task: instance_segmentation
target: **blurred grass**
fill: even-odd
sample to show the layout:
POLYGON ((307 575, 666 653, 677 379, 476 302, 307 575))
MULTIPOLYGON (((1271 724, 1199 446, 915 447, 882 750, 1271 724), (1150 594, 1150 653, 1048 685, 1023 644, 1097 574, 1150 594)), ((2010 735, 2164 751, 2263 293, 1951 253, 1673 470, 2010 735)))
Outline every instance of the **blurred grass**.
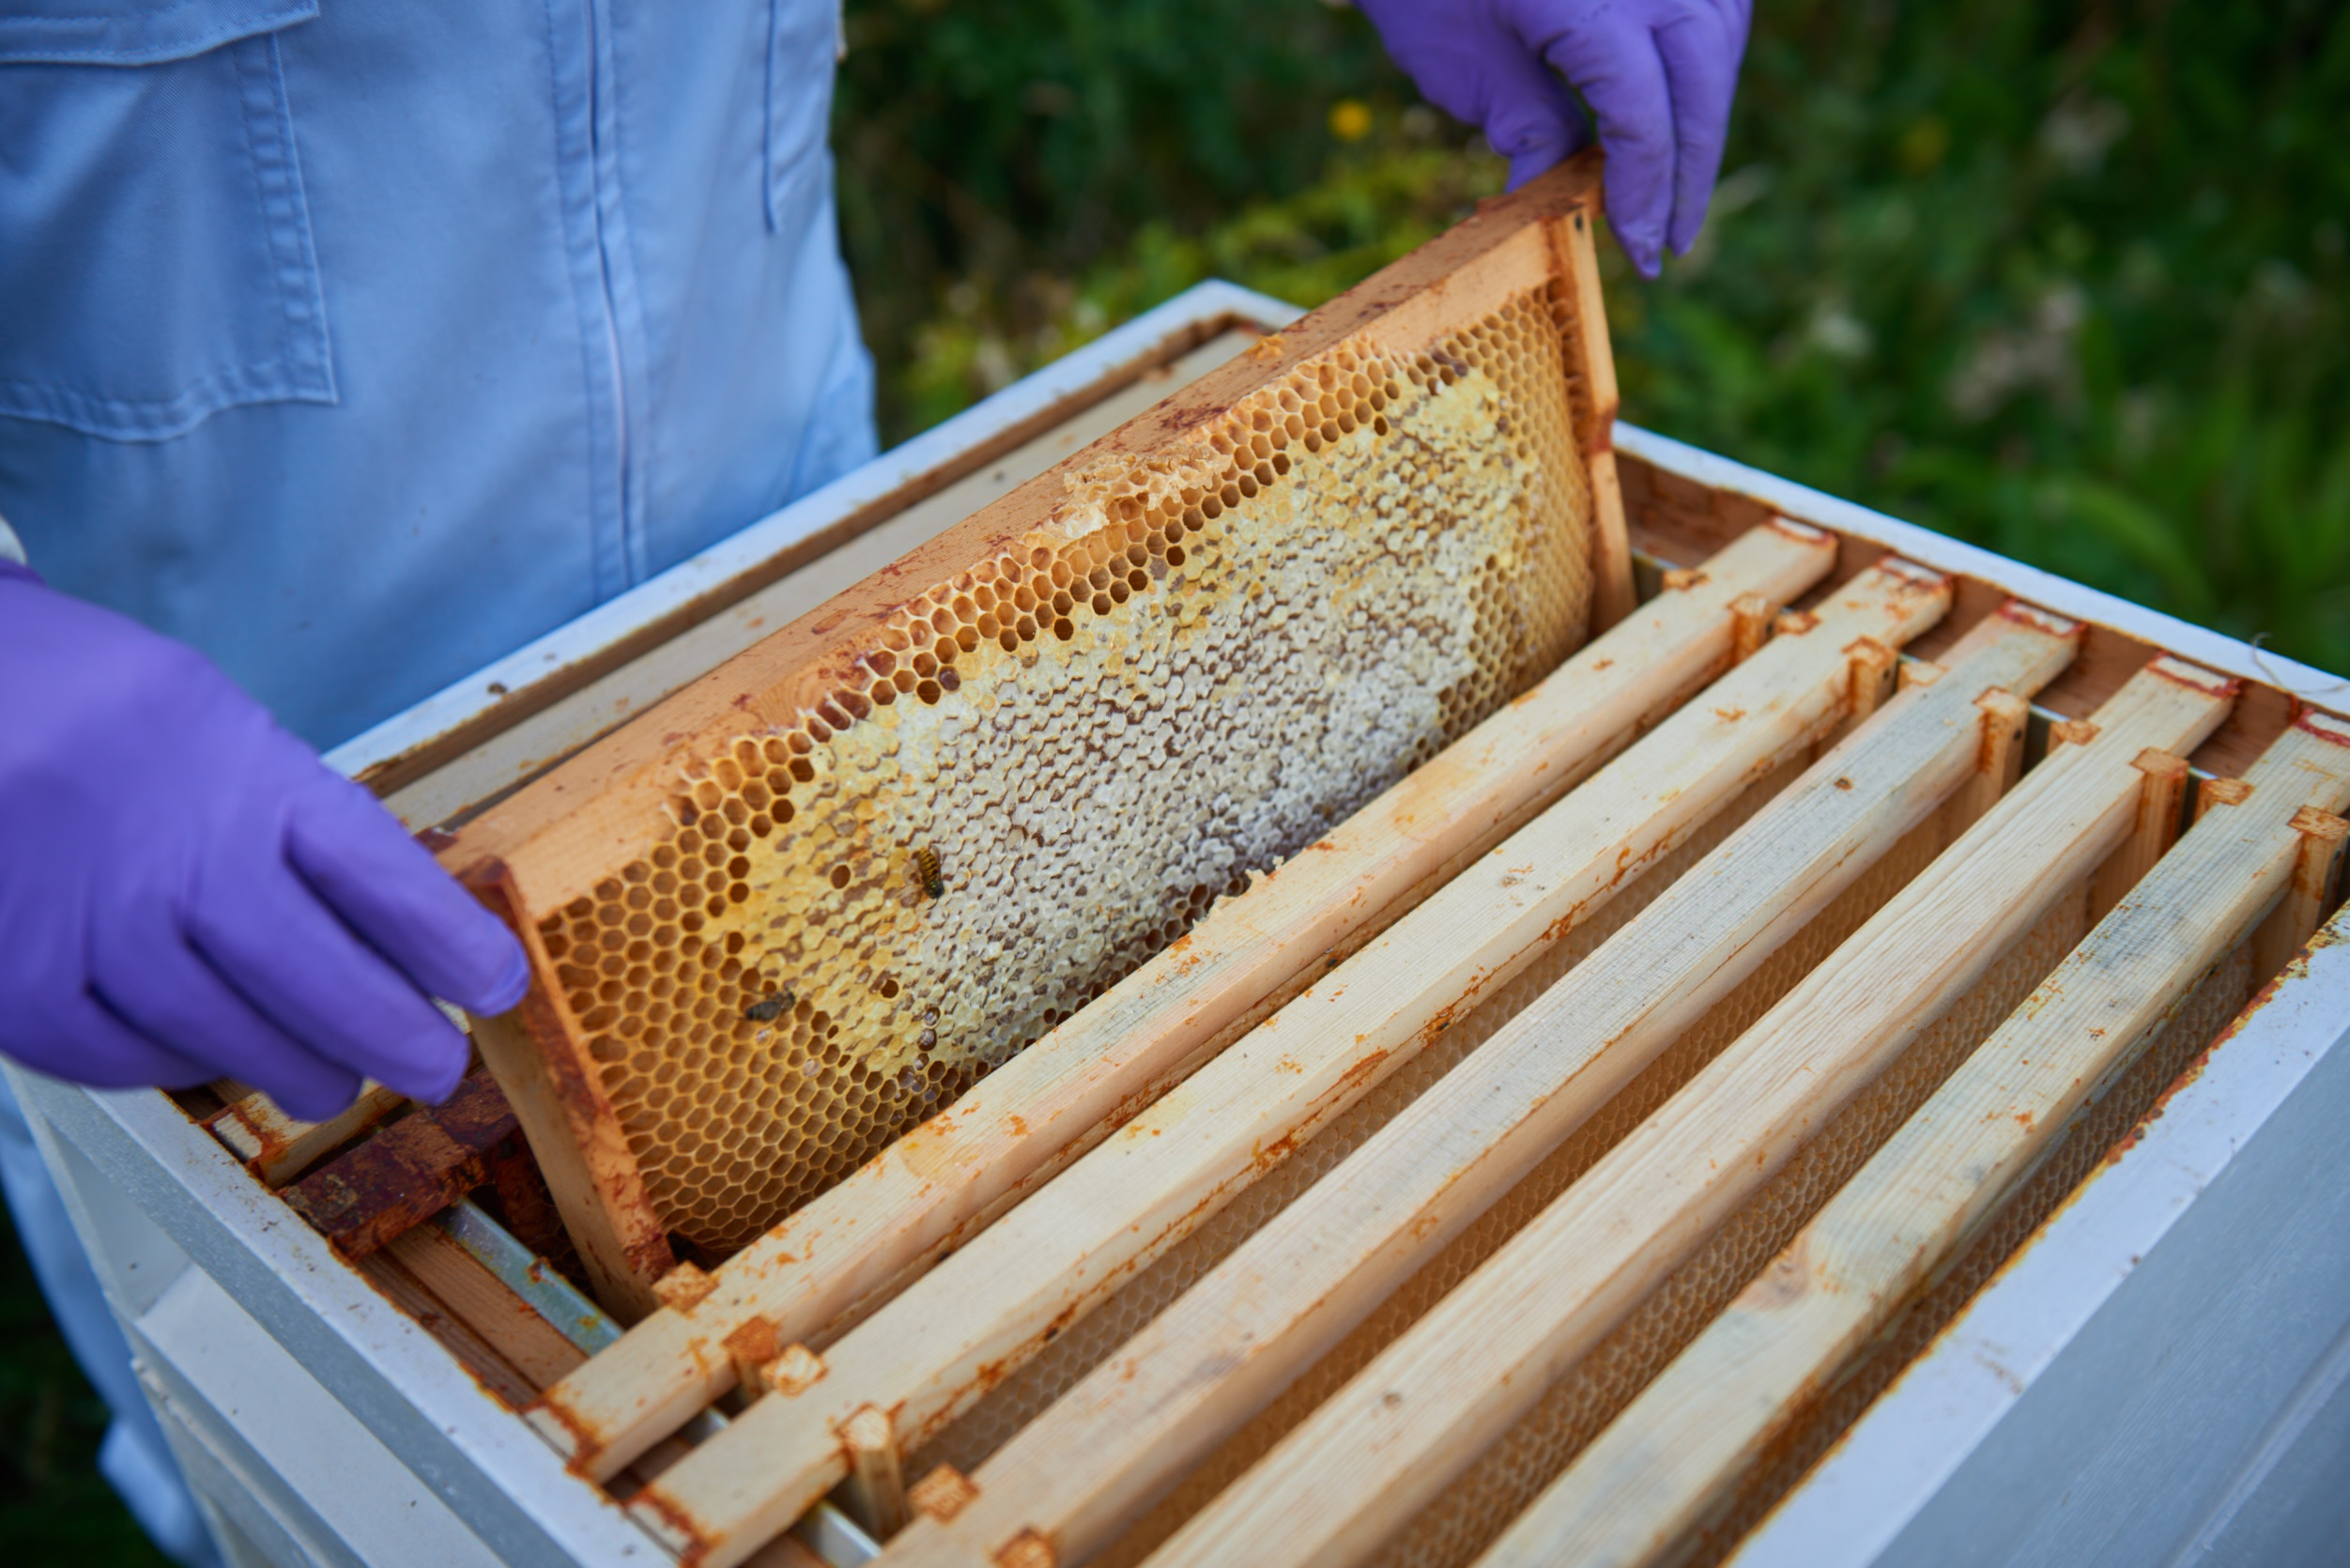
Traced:
MULTIPOLYGON (((1968 0, 1761 0, 1715 212, 1697 251, 1649 284, 1610 258, 1607 285, 1628 419, 2339 671, 2350 668, 2350 342, 2343 302, 2350 186, 2339 106, 2350 100, 2350 10, 2311 0, 2248 8, 1968 0)), ((844 228, 883 380, 884 436, 900 438, 1206 275, 1221 275, 1306 305, 1318 302, 1450 223, 1499 183, 1498 164, 1421 106, 1353 13, 1225 0, 1145 0, 1100 11, 1058 0, 870 0, 852 5, 839 110, 844 228)))
POLYGON ((96 1468, 96 1455, 109 1418, 103 1403, 82 1377, 53 1322, 4 1208, 0 1206, 0 1560, 16 1568, 69 1564, 80 1568, 162 1568, 167 1560, 152 1546, 96 1468))

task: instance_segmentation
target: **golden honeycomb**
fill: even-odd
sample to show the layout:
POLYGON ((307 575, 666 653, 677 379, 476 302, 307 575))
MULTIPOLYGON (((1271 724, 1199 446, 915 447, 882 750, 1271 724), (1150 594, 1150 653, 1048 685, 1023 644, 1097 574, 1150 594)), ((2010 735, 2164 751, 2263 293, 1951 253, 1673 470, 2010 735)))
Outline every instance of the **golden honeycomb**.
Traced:
POLYGON ((659 840, 541 922, 542 938, 663 1224, 711 1257, 729 1254, 1082 1007, 1195 922, 1214 899, 1294 853, 1546 672, 1585 638, 1592 593, 1591 493, 1573 434, 1559 306, 1546 286, 1513 295, 1493 316, 1409 355, 1358 333, 1306 360, 1195 430, 1177 455, 1112 455, 1075 474, 1048 522, 886 616, 839 684, 782 728, 752 723, 683 762, 659 840))

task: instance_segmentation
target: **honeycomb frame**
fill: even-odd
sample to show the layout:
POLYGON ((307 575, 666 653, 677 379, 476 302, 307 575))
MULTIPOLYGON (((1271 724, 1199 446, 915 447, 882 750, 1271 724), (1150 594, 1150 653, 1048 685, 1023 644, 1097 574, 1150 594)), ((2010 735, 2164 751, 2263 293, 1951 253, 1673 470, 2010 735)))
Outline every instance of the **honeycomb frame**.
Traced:
POLYGON ((517 1110, 599 1294, 622 1316, 641 1315, 679 1238, 705 1261, 726 1257, 1172 942, 1222 893, 1242 887, 1528 685, 1630 607, 1629 556, 1608 439, 1616 398, 1591 246, 1597 164, 1587 158, 1498 203, 713 672, 466 826, 443 858, 518 930, 532 962, 524 1007, 476 1032, 517 1110))

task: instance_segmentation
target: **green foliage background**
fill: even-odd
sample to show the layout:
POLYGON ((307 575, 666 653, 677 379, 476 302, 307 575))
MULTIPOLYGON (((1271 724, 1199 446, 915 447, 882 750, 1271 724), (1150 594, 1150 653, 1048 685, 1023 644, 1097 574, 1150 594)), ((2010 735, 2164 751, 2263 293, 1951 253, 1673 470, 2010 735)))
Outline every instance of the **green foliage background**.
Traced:
POLYGON ((0 1560, 16 1568, 66 1564, 93 1568, 163 1568, 167 1560, 153 1548, 95 1467, 107 1419, 106 1407, 83 1379, 52 1319, 4 1207, 0 1207, 0 1560))
MULTIPOLYGON (((2321 0, 2266 0, 2260 6, 2005 0, 1759 0, 1721 192, 1699 249, 1649 284, 1611 259, 1606 282, 1628 418, 2338 670, 2350 670, 2349 173, 2341 106, 2350 102, 2350 9, 2321 0)), ((1421 106, 1357 15, 1299 0, 853 0, 836 120, 844 231, 883 383, 885 436, 900 438, 1204 276, 1222 275, 1305 305, 1320 301, 1444 228, 1501 182, 1498 161, 1421 106), (1342 102, 1368 110, 1368 134, 1344 142, 1329 128, 1342 102)), ((160 1562, 91 1468, 104 1411, 76 1376, 14 1246, 0 1244, 0 1560, 160 1562)))
MULTIPOLYGON (((1995 1, 1760 0, 1715 213, 1697 251, 1650 284, 1610 257, 1611 318, 1630 420, 2336 669, 2350 669, 2349 158, 2341 128, 2350 95, 2350 10, 2322 0, 2272 0, 2259 7, 1995 1)), ((1219 274, 1312 305, 1438 231, 1500 181, 1498 163, 1423 107, 1358 15, 1300 1, 853 0, 837 116, 844 228, 883 384, 884 436, 900 438, 1199 278, 1219 274), (1371 133, 1348 144, 1330 133, 1332 107, 1348 100, 1369 108, 1371 133)))

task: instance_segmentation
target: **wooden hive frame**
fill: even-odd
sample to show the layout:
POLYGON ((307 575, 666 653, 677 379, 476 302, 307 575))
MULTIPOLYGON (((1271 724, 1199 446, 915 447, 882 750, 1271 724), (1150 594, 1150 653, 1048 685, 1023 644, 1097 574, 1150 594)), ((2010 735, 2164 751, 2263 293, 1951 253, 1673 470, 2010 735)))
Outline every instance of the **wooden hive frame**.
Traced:
MULTIPOLYGON (((1133 1500, 1157 1489, 1247 1421, 1278 1384, 1247 1369, 1288 1365, 1325 1353, 1630 1082, 1781 946, 1766 934, 1806 925, 1912 832, 1949 836, 1994 801, 2022 738, 2014 691, 2035 692, 2072 659, 2079 629, 2012 615, 1994 618, 1947 676, 1913 685, 1881 724, 1865 725, 1715 851, 1710 877, 1680 879, 1624 928, 1608 949, 1616 962, 1574 968, 1351 1156, 1376 1177, 1326 1180, 1304 1192, 1059 1403, 1029 1423, 978 1475, 978 1504, 955 1520, 954 1541, 1040 1530, 1071 1553, 1093 1550, 1137 1513, 1133 1500), (1522 1084, 1506 1086, 1478 1070, 1488 1054, 1505 1058, 1515 1043, 1522 1084), (1581 1049, 1560 1050, 1563 1019, 1581 1030, 1581 1049), (1195 1376, 1204 1364, 1228 1369, 1211 1381, 1195 1376), (1425 1155, 1459 1148, 1461 1162, 1425 1155)), ((908 1537, 909 1560, 955 1556, 946 1532, 908 1537)))
MULTIPOLYGON (((1371 743, 1334 799, 1421 760, 1632 607, 1630 563, 1609 438, 1616 397, 1593 255, 1597 165, 1587 160, 1505 200, 737 658, 467 826, 443 857, 523 935, 535 982, 522 1007, 476 1030, 486 1061, 507 1089, 601 1298, 627 1320, 652 1311, 682 1226, 711 1258, 725 1256, 1054 1024, 1203 913, 1210 888, 1144 886, 1103 916, 1133 925, 1131 904, 1176 894, 1175 919, 1034 989, 1041 1022, 998 1023, 977 982, 920 970, 942 949, 993 965, 1012 936, 939 937, 914 906, 962 887, 965 856, 929 847, 947 786, 914 806, 913 720, 942 777, 958 746, 955 708, 979 714, 1038 662, 1083 665, 1096 623, 1139 640, 1129 685, 1167 687, 1158 631, 1127 631, 1184 583, 1187 540, 1202 594, 1245 603, 1271 587, 1276 629, 1299 592, 1261 576, 1248 551, 1274 516, 1315 538, 1337 535, 1316 497, 1354 497, 1348 516, 1369 509, 1352 476, 1408 443, 1438 454, 1484 429, 1483 458, 1524 492, 1495 524, 1478 479, 1405 458, 1393 485, 1403 533, 1364 524, 1355 557, 1306 571, 1307 591, 1383 612, 1366 571, 1399 571, 1397 551, 1498 547, 1467 580, 1446 561, 1413 568, 1507 667, 1457 678, 1419 731, 1371 743), (870 808, 852 826, 833 780, 852 765, 893 777, 899 808, 870 808), (825 945, 848 919, 865 952, 843 958, 825 945), (736 1151, 755 1099, 768 1122, 736 1151), (1221 528, 1230 532, 1229 569, 1213 579, 1221 528), (1104 576, 1105 538, 1124 552, 1104 576)), ((1479 824, 1401 884, 1329 918, 1333 940, 1360 942, 1448 858, 1481 848, 1479 824)), ((1260 744, 1189 761, 1192 796, 1245 797, 1260 744)), ((1103 1084, 1082 1108, 1094 1119, 1182 1068, 1162 1053, 1103 1084)), ((1232 892, 1313 837, 1290 826, 1225 867, 1232 892)), ((1261 1006, 1312 959, 1300 946, 1290 964, 1227 979, 1240 1007, 1261 1006)), ((1180 648, 1196 613, 1167 600, 1169 650, 1180 648)), ((1282 696, 1252 693, 1239 702, 1277 728, 1282 696)), ((1672 692, 1654 682, 1631 693, 1633 719, 1672 692)), ((1765 573, 1753 586, 1771 598, 1787 589, 1765 573)), ((1087 1118, 1047 1118, 1076 1139, 1087 1118)))
MULTIPOLYGON (((1856 685, 1869 691, 1895 646, 1938 620, 1949 594, 1943 579, 1900 569, 1867 572, 1820 609, 1816 627, 1774 639, 1559 802, 1468 867, 1377 940, 1334 969, 821 1353, 787 1349, 792 1367, 822 1366, 822 1376, 786 1376, 785 1397, 763 1397, 730 1431, 663 1473, 635 1504, 640 1519, 680 1545, 723 1561, 787 1523, 846 1473, 832 1432, 867 1407, 889 1412, 907 1446, 919 1446, 1112 1295, 1130 1271, 1173 1248, 1412 1059, 1455 1018, 1594 920, 1623 889, 1789 756, 1805 752, 1850 715, 1856 685), (760 1472, 745 1497, 738 1464, 760 1472)), ((541 1413, 564 1422, 550 1437, 603 1438, 591 1463, 607 1470, 659 1435, 645 1386, 614 1362, 550 1392, 541 1413), (637 1403, 627 1410, 612 1396, 625 1386, 637 1403)), ((638 1344, 666 1348, 671 1367, 691 1364, 690 1340, 667 1323, 645 1325, 638 1344)))
MULTIPOLYGON (((2014 604, 1976 621, 1888 697, 1894 648, 1932 632, 1955 585, 1897 565, 1862 572, 1758 646, 1724 626, 1741 660, 1358 953, 990 1224, 960 1229, 952 1258, 922 1257, 879 1306, 862 1299, 828 1322, 793 1290, 822 1279, 823 1231, 776 1233, 797 1253, 736 1259, 545 1392, 531 1419, 581 1468, 613 1479, 729 1387, 752 1397, 731 1424, 631 1486, 633 1516, 689 1563, 740 1562, 835 1485, 907 1566, 1134 1560, 1170 1482, 1238 1448, 1245 1474, 1167 1541, 1153 1560, 1366 1560, 1610 1326, 1626 1319, 1711 1231, 1741 1255, 1775 1243, 1786 1214, 1839 1185, 2103 913, 2148 917, 2125 896, 2161 858, 2186 763, 2234 714, 2243 688, 2158 654, 2115 686, 2088 721, 2055 726, 2050 758, 2007 798, 2023 748, 2023 696, 2078 673, 2087 629, 2014 604), (1308 1172, 1145 1330, 1115 1330, 1116 1359, 1065 1379, 1014 1421, 1015 1439, 971 1471, 933 1462, 943 1441, 1114 1306, 1128 1280, 1192 1248, 1238 1188, 1283 1186, 1267 1144, 1308 1172), (1537 1290, 1562 1328, 1524 1352, 1513 1319, 1474 1314, 1624 1241, 1639 1243, 1593 1298, 1537 1290), (1302 1368, 1346 1360, 1361 1324, 1389 1353, 1311 1402, 1286 1442, 1252 1441, 1251 1416, 1302 1368), (1577 870, 1544 871, 1573 845, 1598 864, 1653 868, 1667 886, 1614 930, 1577 870), (1642 1068, 1674 1058, 1682 1091, 1576 1154, 1575 1119, 1641 1096, 1642 1068), (1514 1018, 1469 1038, 1398 1099, 1382 1087, 1482 996, 1514 1018), (1410 1295, 1464 1244, 1490 1262, 1451 1297, 1421 1297, 1425 1323, 1366 1323, 1362 1314, 1410 1295), (1397 1386, 1421 1414, 1458 1394, 1480 1425, 1381 1423, 1397 1386), (1515 1238, 1461 1228, 1535 1193, 1515 1238), (1564 963, 1504 956, 1544 923, 1564 963), (1713 1150, 1751 1138, 1758 1158, 1705 1155, 1690 1186, 1684 1150, 1713 1150), (1423 1341, 1436 1346, 1422 1386, 1403 1370, 1423 1341), (1587 1069, 1559 1034, 1607 1046, 1587 1069), (1540 1112, 1513 1132, 1491 1115, 1514 1104, 1540 1112), (1700 822, 1747 819, 1726 841, 1700 822), (1345 1457, 1368 1441, 1383 1470, 1345 1457), (1297 1157, 1337 1145, 1337 1164, 1297 1157)), ((2251 899, 2285 894, 2260 938, 2273 956, 2304 936, 2325 905, 2323 854, 2291 876, 2256 869, 2251 899)), ((2299 766, 2323 802, 2350 731, 2304 713, 2262 767, 2299 766)), ((1552 701, 1645 630, 1636 619, 1601 639, 1545 684, 1552 701)), ((1737 550, 1802 536, 1760 528, 1651 602, 1668 616, 1737 550)), ((2303 812, 2296 831, 2329 850, 2340 824, 2303 812)), ((1512 714, 1460 745, 1492 745, 1512 714)))
MULTIPOLYGON (((669 1300, 587 1385, 559 1391, 536 1419, 557 1442, 597 1474, 625 1463, 657 1434, 745 1379, 739 1358, 697 1356, 691 1347, 713 1338, 780 1347, 859 1318, 1080 1153, 1107 1118, 1122 1118, 1263 1020, 1297 989, 1290 976, 1329 966, 1372 932, 1365 910, 1400 912, 1564 792, 1688 692, 1758 646, 1770 598, 1814 581, 1829 563, 1826 537, 1792 527, 1759 530, 1715 560, 1708 572, 1620 623, 1545 681, 1337 829, 1298 864, 1217 910, 1184 940, 959 1101, 953 1114, 922 1127, 709 1276, 683 1269, 664 1284, 669 1300)), ((1261 1115, 1313 1094, 1298 1082, 1267 1094, 1243 1087, 1261 1115)), ((1766 757, 1774 744, 1758 715, 1759 738, 1740 737, 1742 764, 1766 757)), ((1653 835, 1668 834, 1703 802, 1695 796, 1660 814, 1653 835)), ((1817 679, 1841 691, 1845 655, 1830 646, 1817 679)))
MULTIPOLYGON (((482 1033, 580 1231, 613 1237, 591 1272, 638 1325, 607 1347, 566 1342, 484 1280, 447 1225, 398 1236, 361 1268, 653 1538, 689 1562, 805 1563, 780 1530, 828 1488, 886 1542, 885 1562, 1014 1567, 1086 1560, 1549 1560, 1565 1548, 1624 1563, 1718 1554, 2110 1146, 2335 904, 2350 729, 2265 686, 2214 679, 2133 638, 2006 599, 2025 587, 1884 561, 1880 546, 1783 520, 1748 498, 1633 464, 1624 486, 1633 540, 1681 570, 1602 635, 1030 1049, 735 1256, 707 1269, 632 1257, 597 1184, 615 1151, 576 1137, 578 1088, 543 1071, 547 1018, 490 1021, 482 1033)), ((285 1189, 315 1207, 348 1161, 448 1144, 438 1191, 481 1180, 484 1152, 416 1115, 285 1189)), ((250 1104, 224 1115, 220 1135, 272 1186, 346 1130, 279 1128, 250 1104)), ((491 813, 453 851, 494 899, 522 884, 480 853, 521 819, 491 813)))
MULTIPOLYGON (((1227 1561, 1238 1537, 1252 1562, 1361 1560, 1525 1414, 1554 1379, 1544 1371, 1568 1367, 1808 1147, 1837 1153, 1821 1135, 1849 1103, 1878 1123, 1901 1117, 1865 1104, 1866 1093, 1918 1045, 1961 1055, 1981 1039, 1981 1022, 1944 1044, 1932 1033, 2005 953, 2053 920, 2047 946, 2060 956, 2081 933, 2089 881, 2127 838, 2139 793, 2132 761, 2147 748, 2191 750, 2226 718, 2235 685, 2158 659, 2100 709, 2091 733, 2035 771, 1783 999, 1296 1430, 1161 1549, 1165 1562, 1227 1561)), ((1581 1021, 1561 1018, 1551 1028, 1577 1039, 1581 1021)), ((1833 1188, 1838 1176, 1793 1175, 1833 1188)))
POLYGON ((1674 1362, 1559 1477, 1481 1560, 1492 1567, 1572 1560, 1603 1568, 1655 1560, 1731 1511, 1741 1474, 1763 1470, 1766 1446, 1792 1435, 1866 1342, 1982 1234, 2003 1197, 2031 1179, 2067 1137, 2086 1143, 2085 1112, 2143 1059, 2234 951, 2243 948, 2254 973, 2279 970, 2318 923, 2320 871, 2338 854, 2350 798, 2350 732, 2312 713, 2270 747, 2234 790, 2220 790, 2174 853, 2186 762, 2151 748, 2137 758, 2139 809, 2116 869, 2127 882, 2096 929, 1674 1362))

